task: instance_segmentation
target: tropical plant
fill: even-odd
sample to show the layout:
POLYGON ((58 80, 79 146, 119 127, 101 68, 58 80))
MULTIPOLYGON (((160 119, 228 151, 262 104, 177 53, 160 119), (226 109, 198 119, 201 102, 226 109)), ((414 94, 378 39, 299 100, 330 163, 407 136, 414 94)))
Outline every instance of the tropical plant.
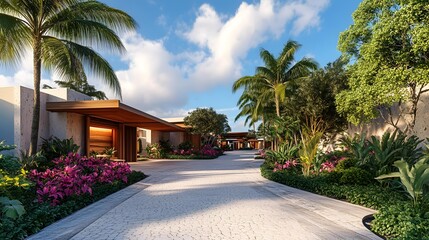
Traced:
POLYGON ((324 132, 325 128, 323 121, 311 117, 307 119, 306 123, 301 131, 301 145, 298 153, 302 167, 303 175, 305 176, 309 176, 311 167, 316 159, 319 144, 324 132))
POLYGON ((15 220, 16 219, 25 214, 25 209, 21 202, 17 200, 12 200, 7 197, 0 197, 0 204, 2 207, 2 215, 15 220))
POLYGON ((345 144, 349 150, 352 158, 356 159, 359 163, 366 163, 372 150, 369 145, 366 139, 366 134, 361 134, 363 135, 355 134, 354 138, 346 140, 348 138, 346 138, 342 140, 342 144, 345 144))
POLYGON ((103 152, 103 154, 110 156, 114 156, 114 154, 118 151, 113 147, 106 147, 103 152))
POLYGON ((17 161, 24 170, 28 171, 35 168, 39 167, 39 164, 43 164, 47 162, 47 161, 46 157, 42 154, 42 151, 40 151, 33 155, 27 155, 29 154, 25 151, 22 151, 21 149, 19 158, 17 158, 17 161))
POLYGON ((265 155, 266 157, 266 162, 269 163, 274 164, 272 163, 276 162, 279 164, 283 165, 286 161, 296 159, 298 154, 299 146, 297 146, 292 143, 282 143, 284 144, 280 144, 277 150, 272 150, 266 151, 265 155))
POLYGON ((298 152, 300 160, 302 167, 303 175, 305 176, 309 176, 311 167, 316 157, 319 143, 323 134, 322 132, 317 132, 317 133, 309 135, 310 134, 303 134, 302 136, 301 143, 301 147, 298 152))
POLYGON ((69 154, 70 153, 77 153, 80 147, 76 144, 74 142, 73 138, 65 139, 58 139, 60 138, 54 136, 47 139, 43 139, 42 145, 41 146, 41 150, 42 154, 46 157, 47 161, 50 161, 61 156, 64 156, 69 154))
POLYGON ((27 48, 31 48, 33 53, 34 87, 34 101, 29 154, 33 155, 37 150, 40 114, 40 87, 42 71, 42 66, 49 70, 53 70, 66 81, 78 78, 78 74, 85 74, 85 65, 90 70, 101 77, 117 95, 121 97, 121 88, 117 77, 111 66, 93 48, 104 48, 112 52, 123 52, 124 48, 120 39, 115 32, 130 30, 135 30, 136 22, 125 12, 112 8, 98 1, 78 0, 43 0, 25 1, 3 0, 0 4, 0 47, 1 51, 0 62, 12 62, 21 60, 27 48))
POLYGON ((246 92, 252 89, 260 89, 261 94, 258 97, 263 101, 269 101, 274 102, 276 109, 276 115, 280 117, 280 107, 286 96, 286 89, 291 82, 298 81, 309 76, 311 71, 317 69, 317 63, 313 60, 309 58, 304 58, 298 61, 295 61, 294 56, 296 52, 301 46, 297 42, 289 40, 285 45, 280 55, 276 58, 268 51, 263 48, 260 52, 260 56, 266 66, 256 67, 256 74, 253 76, 246 76, 241 78, 234 82, 233 87, 233 93, 239 89, 244 87, 246 92))
POLYGON ((407 162, 403 160, 396 161, 393 165, 400 171, 382 175, 375 178, 378 180, 389 178, 399 178, 403 186, 412 200, 415 206, 423 201, 427 193, 424 186, 429 184, 429 165, 426 158, 422 158, 410 167, 407 162))

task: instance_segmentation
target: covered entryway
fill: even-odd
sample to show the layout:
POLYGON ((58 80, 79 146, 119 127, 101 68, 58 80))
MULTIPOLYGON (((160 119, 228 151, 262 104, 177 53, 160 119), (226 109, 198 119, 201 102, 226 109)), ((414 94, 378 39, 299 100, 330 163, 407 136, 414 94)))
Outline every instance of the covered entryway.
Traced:
POLYGON ((47 102, 46 109, 51 112, 62 112, 77 113, 86 116, 85 129, 85 146, 80 146, 85 149, 84 154, 88 154, 92 151, 100 152, 107 148, 113 147, 117 150, 115 157, 133 162, 137 160, 137 128, 141 128, 163 132, 182 132, 186 131, 182 128, 122 103, 118 100, 95 100, 93 101, 76 101, 54 102, 47 102))

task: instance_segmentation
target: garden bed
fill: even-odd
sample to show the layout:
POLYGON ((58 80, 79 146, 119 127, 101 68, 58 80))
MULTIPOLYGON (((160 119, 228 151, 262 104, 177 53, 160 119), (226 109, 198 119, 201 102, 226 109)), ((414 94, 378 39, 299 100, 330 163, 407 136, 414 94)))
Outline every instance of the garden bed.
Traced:
POLYGON ((88 194, 70 197, 69 199, 60 205, 53 206, 48 203, 38 203, 33 201, 33 199, 37 199, 35 188, 31 188, 25 191, 19 200, 23 203, 27 213, 18 219, 14 220, 4 217, 1 219, 0 230, 0 239, 22 239, 38 232, 45 227, 77 211, 82 208, 99 200, 128 186, 140 181, 146 177, 142 172, 133 171, 127 175, 128 180, 126 183, 122 181, 115 181, 110 184, 98 184, 93 186, 92 191, 92 195, 88 194))
POLYGON ((286 185, 318 194, 356 204, 378 210, 378 213, 374 214, 374 219, 371 223, 371 230, 378 235, 384 236, 388 239, 429 239, 429 219, 423 217, 412 205, 409 200, 403 194, 375 184, 359 185, 344 185, 333 182, 329 179, 329 175, 322 175, 305 177, 305 176, 283 171, 273 172, 273 169, 264 164, 260 167, 262 176, 270 180, 286 185))

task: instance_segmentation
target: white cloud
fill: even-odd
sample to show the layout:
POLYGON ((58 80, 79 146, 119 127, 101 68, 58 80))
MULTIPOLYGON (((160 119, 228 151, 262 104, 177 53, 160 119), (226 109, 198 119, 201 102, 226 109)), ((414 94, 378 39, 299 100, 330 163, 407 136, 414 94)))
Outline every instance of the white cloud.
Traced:
POLYGON ((165 49, 162 41, 154 41, 146 40, 136 33, 128 35, 124 39, 125 46, 127 49, 127 54, 123 59, 128 65, 128 69, 116 72, 121 84, 123 95, 123 101, 128 104, 139 108, 143 110, 154 110, 161 112, 165 109, 173 108, 184 105, 187 101, 187 96, 185 90, 184 80, 180 69, 174 65, 174 56, 165 49))
POLYGON ((233 81, 239 77, 241 73, 241 62, 246 56, 249 50, 256 47, 269 38, 273 37, 278 38, 283 34, 288 23, 292 23, 292 33, 296 35, 308 28, 313 27, 318 27, 320 20, 319 14, 328 4, 330 0, 296 0, 284 2, 280 2, 272 0, 261 0, 260 4, 250 4, 243 2, 239 7, 234 16, 224 20, 219 15, 210 5, 204 4, 199 8, 196 19, 191 29, 183 34, 188 41, 196 44, 207 51, 206 57, 195 66, 189 77, 191 81, 197 90, 204 90, 220 84, 229 83, 233 81))

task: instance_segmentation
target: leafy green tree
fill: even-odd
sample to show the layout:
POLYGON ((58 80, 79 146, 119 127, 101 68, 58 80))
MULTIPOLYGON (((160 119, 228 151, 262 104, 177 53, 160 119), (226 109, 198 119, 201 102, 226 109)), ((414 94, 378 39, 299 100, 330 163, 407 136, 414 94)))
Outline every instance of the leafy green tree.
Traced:
POLYGON ((429 10, 427 1, 416 0, 398 1, 400 0, 382 1, 364 0, 353 14, 354 23, 345 32, 341 33, 338 46, 341 51, 353 59, 354 63, 350 68, 350 77, 349 81, 350 89, 339 94, 337 98, 338 111, 347 115, 347 119, 354 124, 368 121, 379 116, 384 117, 386 122, 398 128, 398 120, 393 117, 391 107, 396 104, 399 110, 399 114, 407 123, 406 131, 413 132, 415 124, 417 111, 417 105, 422 94, 429 91, 426 87, 429 82, 429 10), (387 109, 389 114, 380 114, 387 109))
POLYGON ((328 63, 325 68, 316 70, 307 78, 297 83, 294 91, 285 102, 284 114, 299 119, 303 123, 310 117, 320 119, 324 124, 327 132, 333 133, 344 130, 347 124, 345 117, 344 117, 337 112, 335 100, 336 95, 348 88, 347 83, 347 76, 345 67, 348 62, 346 58, 340 58, 331 63, 328 63))
POLYGON ((26 49, 31 48, 33 53, 34 85, 34 100, 30 147, 29 154, 34 154, 37 150, 40 113, 40 86, 42 67, 55 72, 66 81, 77 78, 78 74, 85 73, 85 68, 96 74, 102 79, 113 89, 115 93, 121 96, 121 86, 110 64, 98 54, 93 48, 104 48, 114 52, 122 53, 125 49, 116 32, 135 29, 136 23, 129 15, 122 11, 110 7, 97 1, 75 0, 2 0, 0 4, 0 62, 18 62, 22 57, 26 49))
POLYGON ((259 89, 260 93, 259 97, 260 101, 273 101, 276 108, 276 115, 280 117, 280 107, 286 96, 286 89, 290 83, 301 80, 309 76, 312 70, 317 69, 317 63, 313 60, 309 58, 304 58, 298 61, 295 61, 295 54, 301 45, 294 41, 289 40, 285 45, 280 55, 276 58, 268 51, 263 48, 260 52, 260 56, 266 66, 256 67, 256 74, 253 76, 245 76, 235 81, 233 85, 233 92, 236 92, 238 89, 245 88, 245 91, 251 91, 251 89, 259 89))
POLYGON ((227 116, 223 114, 219 114, 212 108, 197 108, 197 109, 189 113, 189 115, 184 118, 184 124, 191 127, 191 133, 196 134, 200 134, 201 136, 203 145, 207 144, 212 145, 219 135, 224 134, 232 130, 229 126, 227 116))

